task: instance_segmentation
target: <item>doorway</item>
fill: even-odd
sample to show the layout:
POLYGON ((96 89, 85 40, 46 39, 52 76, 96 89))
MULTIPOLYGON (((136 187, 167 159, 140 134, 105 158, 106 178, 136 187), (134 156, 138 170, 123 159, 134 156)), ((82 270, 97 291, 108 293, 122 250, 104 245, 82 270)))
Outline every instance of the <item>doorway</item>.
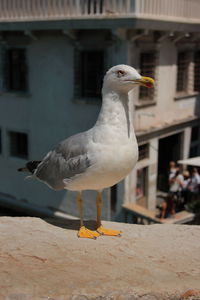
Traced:
POLYGON ((161 191, 166 192, 168 191, 168 181, 169 163, 170 161, 174 161, 176 162, 182 158, 182 154, 181 149, 183 135, 182 133, 178 133, 167 137, 159 139, 158 160, 158 170, 157 185, 157 189, 161 191))

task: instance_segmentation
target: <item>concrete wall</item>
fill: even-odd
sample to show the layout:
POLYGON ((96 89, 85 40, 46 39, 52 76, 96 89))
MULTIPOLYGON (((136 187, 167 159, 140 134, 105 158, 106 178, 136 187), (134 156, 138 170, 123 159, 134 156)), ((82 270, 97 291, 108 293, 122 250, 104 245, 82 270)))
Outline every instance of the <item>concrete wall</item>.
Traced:
MULTIPOLYGON (((163 300, 200 299, 199 277, 200 263, 200 231, 198 226, 160 224, 148 226, 143 226, 110 222, 104 222, 104 227, 122 231, 122 237, 99 236, 96 241, 77 237, 78 226, 77 220, 65 221, 48 220, 48 223, 38 218, 16 218, 0 217, 0 226, 1 260, 0 280, 3 287, 0 291, 1 299, 61 299, 90 299, 105 299, 163 300), (183 254, 179 255, 182 249, 183 254)), ((94 229, 93 222, 88 222, 88 226, 94 229)))

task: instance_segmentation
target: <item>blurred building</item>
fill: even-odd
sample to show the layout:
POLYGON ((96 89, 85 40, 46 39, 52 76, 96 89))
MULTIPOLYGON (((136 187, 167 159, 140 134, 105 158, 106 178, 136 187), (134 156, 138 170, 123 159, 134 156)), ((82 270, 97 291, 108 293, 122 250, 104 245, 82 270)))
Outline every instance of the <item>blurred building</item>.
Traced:
MULTIPOLYGON (((86 130, 94 124, 101 106, 100 93, 103 75, 108 68, 117 64, 129 64, 138 69, 141 74, 154 77, 156 81, 155 90, 140 88, 129 95, 135 103, 133 114, 140 155, 136 168, 132 172, 123 182, 104 192, 103 219, 120 219, 123 202, 137 204, 151 210, 155 210, 157 190, 166 191, 166 178, 169 161, 183 159, 200 154, 199 98, 200 84, 200 2, 196 0, 53 0, 30 1, 16 0, 0 0, 0 201, 17 205, 26 204, 37 210, 47 209, 51 211, 60 210, 72 215, 76 214, 75 194, 70 192, 54 192, 42 183, 31 180, 23 181, 24 175, 16 173, 17 168, 23 166, 27 160, 40 160, 55 145, 61 140, 77 132, 86 130)), ((88 218, 95 216, 95 192, 85 192, 85 213, 88 218)))

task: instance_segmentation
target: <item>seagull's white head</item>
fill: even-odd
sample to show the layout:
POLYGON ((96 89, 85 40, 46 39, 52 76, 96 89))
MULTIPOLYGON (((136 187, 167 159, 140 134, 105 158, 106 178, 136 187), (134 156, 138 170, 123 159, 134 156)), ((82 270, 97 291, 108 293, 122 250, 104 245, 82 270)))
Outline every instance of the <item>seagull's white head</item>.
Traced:
POLYGON ((154 79, 147 77, 141 76, 133 67, 126 65, 117 65, 108 70, 104 78, 103 89, 107 89, 118 92, 128 92, 134 88, 136 86, 141 85, 146 87, 151 88, 154 86, 154 79))

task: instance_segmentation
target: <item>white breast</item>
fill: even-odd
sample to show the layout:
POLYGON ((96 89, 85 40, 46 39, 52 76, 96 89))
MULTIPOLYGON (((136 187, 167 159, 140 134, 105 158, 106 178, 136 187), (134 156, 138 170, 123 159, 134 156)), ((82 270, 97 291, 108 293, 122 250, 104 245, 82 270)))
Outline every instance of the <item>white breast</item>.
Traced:
POLYGON ((108 91, 104 94, 102 108, 96 123, 94 127, 90 131, 90 141, 88 147, 88 157, 91 164, 89 168, 83 173, 74 177, 66 182, 66 189, 75 190, 84 190, 88 189, 95 190, 100 190, 113 185, 122 180, 132 169, 135 165, 138 157, 138 149, 132 122, 132 105, 128 98, 128 95, 120 95, 112 91, 108 91))
POLYGON ((93 148, 90 154, 90 158, 93 164, 82 174, 75 176, 72 180, 67 182, 66 188, 70 190, 84 190, 88 189, 93 190, 100 190, 111 186, 117 183, 127 176, 135 165, 137 161, 138 155, 138 149, 136 143, 132 141, 128 142, 130 143, 119 145, 114 144, 110 145, 105 145, 99 144, 93 145, 93 148))

